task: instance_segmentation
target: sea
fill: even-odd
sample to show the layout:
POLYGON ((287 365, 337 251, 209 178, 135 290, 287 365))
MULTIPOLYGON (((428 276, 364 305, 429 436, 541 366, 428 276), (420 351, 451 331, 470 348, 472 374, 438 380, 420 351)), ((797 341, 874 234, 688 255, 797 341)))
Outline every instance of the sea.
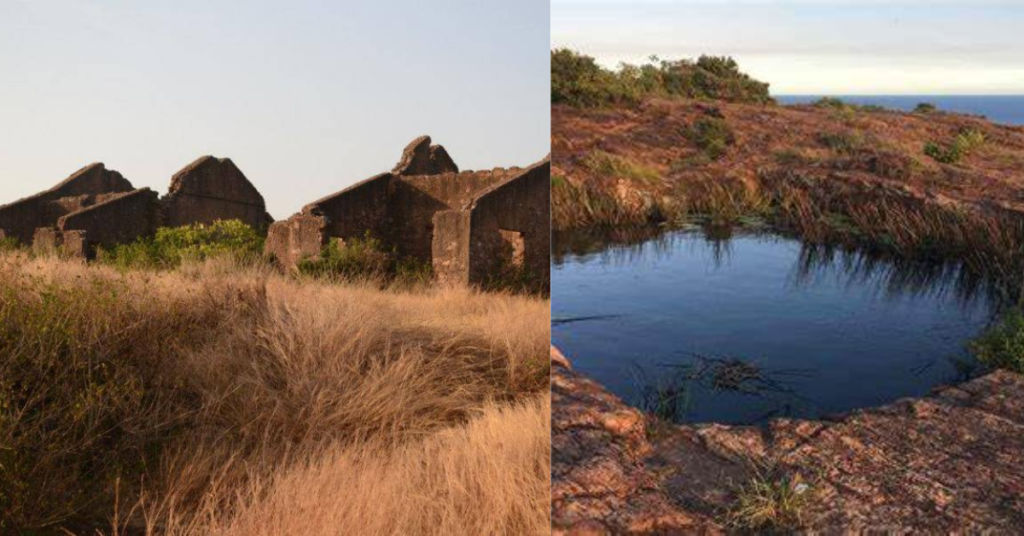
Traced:
MULTIPOLYGON (((961 95, 957 96, 915 95, 886 96, 882 95, 869 96, 859 95, 827 95, 853 104, 864 105, 875 105, 897 110, 910 111, 920 103, 932 103, 941 110, 983 116, 996 123, 1019 126, 1024 125, 1024 95, 1016 96, 979 96, 961 95)), ((826 95, 776 95, 775 99, 782 104, 801 104, 815 102, 826 95)))

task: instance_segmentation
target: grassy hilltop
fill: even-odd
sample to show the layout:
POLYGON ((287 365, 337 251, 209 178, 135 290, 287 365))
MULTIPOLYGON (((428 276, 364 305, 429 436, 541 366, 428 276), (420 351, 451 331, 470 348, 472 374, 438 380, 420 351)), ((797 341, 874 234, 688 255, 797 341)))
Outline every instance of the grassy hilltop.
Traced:
POLYGON ((703 57, 696 62, 664 62, 610 72, 572 51, 553 50, 552 115, 552 217, 555 230, 583 227, 690 222, 727 225, 751 219, 763 220, 808 240, 858 244, 909 256, 962 258, 980 267, 1006 270, 1024 266, 1024 133, 1024 128, 998 125, 979 117, 943 112, 924 103, 911 113, 848 104, 832 98, 811 105, 779 106, 768 97, 767 86, 742 74, 732 59, 703 57))
POLYGON ((259 236, 230 224, 210 229, 165 230, 153 241, 117 249, 95 263, 36 257, 8 243, 0 254, 0 532, 52 533, 261 534, 368 533, 443 534, 456 533, 539 533, 549 528, 549 412, 548 381, 549 301, 535 296, 441 288, 372 273, 366 277, 338 274, 281 275, 257 256, 259 236))

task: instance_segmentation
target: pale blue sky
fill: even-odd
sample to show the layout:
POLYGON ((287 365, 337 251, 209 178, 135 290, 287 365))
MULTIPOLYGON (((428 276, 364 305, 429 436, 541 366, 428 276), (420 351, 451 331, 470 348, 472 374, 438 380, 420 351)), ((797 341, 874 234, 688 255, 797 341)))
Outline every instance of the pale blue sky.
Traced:
POLYGON ((549 3, 545 0, 469 0, 325 2, 207 1, 147 2, 70 0, 0 0, 0 205, 53 185, 86 163, 101 161, 124 174, 137 187, 148 186, 164 194, 172 173, 203 154, 232 158, 263 194, 274 218, 285 218, 310 201, 394 166, 405 144, 423 133, 444 145, 463 170, 530 164, 549 152, 549 3))
POLYGON ((1024 94, 1024 1, 998 0, 965 1, 947 0, 859 1, 811 0, 552 0, 552 46, 567 46, 597 57, 604 65, 615 66, 621 61, 638 62, 653 54, 666 58, 695 57, 703 53, 735 56, 745 71, 771 84, 773 94, 1024 94))

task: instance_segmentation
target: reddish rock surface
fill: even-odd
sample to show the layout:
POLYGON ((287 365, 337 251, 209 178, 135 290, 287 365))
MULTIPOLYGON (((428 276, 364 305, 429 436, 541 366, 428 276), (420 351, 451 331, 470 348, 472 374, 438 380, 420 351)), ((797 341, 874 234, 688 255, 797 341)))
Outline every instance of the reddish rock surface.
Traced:
POLYGON ((882 407, 858 411, 833 421, 775 420, 765 428, 708 425, 661 427, 653 444, 645 440, 639 415, 595 383, 557 365, 553 374, 554 520, 563 527, 601 526, 613 531, 639 530, 638 519, 673 520, 659 528, 682 532, 711 527, 707 520, 719 518, 732 504, 736 487, 751 478, 753 467, 772 466, 774 471, 811 481, 814 497, 805 512, 809 530, 827 533, 853 532, 906 533, 992 532, 1009 534, 1024 526, 1024 377, 1002 370, 919 399, 901 400, 882 407))
POLYGON ((659 487, 657 475, 646 467, 644 460, 652 451, 646 436, 643 416, 596 383, 573 372, 559 352, 552 347, 552 390, 553 410, 552 433, 552 520, 555 534, 602 534, 700 531, 711 526, 706 516, 686 512, 674 505, 659 487))

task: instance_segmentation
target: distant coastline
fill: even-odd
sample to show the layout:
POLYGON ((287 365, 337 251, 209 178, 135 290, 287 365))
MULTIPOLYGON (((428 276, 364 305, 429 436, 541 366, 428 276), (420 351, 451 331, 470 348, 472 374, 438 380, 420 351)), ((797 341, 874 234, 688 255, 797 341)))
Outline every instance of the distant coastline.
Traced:
POLYGON ((1024 126, 1024 95, 772 95, 778 102, 784 105, 812 103, 825 96, 834 97, 853 104, 864 105, 876 105, 896 110, 911 111, 918 103, 925 102, 934 104, 941 110, 946 111, 984 116, 991 121, 1002 124, 1018 126, 1024 126))

